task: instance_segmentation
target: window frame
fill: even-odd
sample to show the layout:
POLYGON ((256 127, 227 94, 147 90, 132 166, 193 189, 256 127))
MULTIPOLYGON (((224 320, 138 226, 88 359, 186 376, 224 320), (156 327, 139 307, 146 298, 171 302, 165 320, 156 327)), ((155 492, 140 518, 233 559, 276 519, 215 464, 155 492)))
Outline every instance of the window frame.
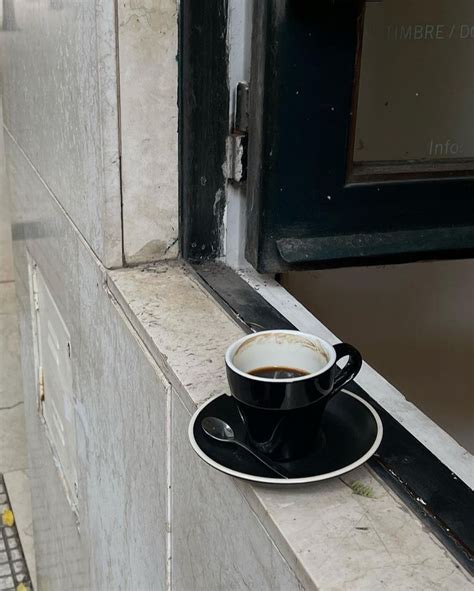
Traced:
POLYGON ((472 205, 473 180, 453 175, 440 179, 420 175, 416 178, 385 176, 384 182, 359 177, 360 183, 348 178, 353 129, 351 113, 356 111, 361 26, 364 2, 328 1, 309 3, 276 1, 255 3, 250 89, 248 175, 248 201, 246 257, 258 272, 280 272, 291 270, 409 262, 417 260, 460 258, 474 254, 474 209, 472 205))

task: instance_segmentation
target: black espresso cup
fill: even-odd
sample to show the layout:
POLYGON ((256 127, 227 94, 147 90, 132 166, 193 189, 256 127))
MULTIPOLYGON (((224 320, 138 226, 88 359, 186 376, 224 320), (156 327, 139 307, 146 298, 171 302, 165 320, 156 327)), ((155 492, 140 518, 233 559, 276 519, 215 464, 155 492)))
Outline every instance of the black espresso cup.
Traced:
POLYGON ((290 330, 270 330, 248 335, 233 343, 226 352, 226 367, 231 393, 237 401, 240 413, 247 429, 249 445, 273 459, 287 462, 311 452, 318 443, 319 426, 325 406, 330 399, 358 374, 362 364, 361 355, 353 346, 343 343, 333 346, 317 336, 290 330), (344 368, 340 369, 335 365, 337 361, 345 356, 349 358, 344 368))

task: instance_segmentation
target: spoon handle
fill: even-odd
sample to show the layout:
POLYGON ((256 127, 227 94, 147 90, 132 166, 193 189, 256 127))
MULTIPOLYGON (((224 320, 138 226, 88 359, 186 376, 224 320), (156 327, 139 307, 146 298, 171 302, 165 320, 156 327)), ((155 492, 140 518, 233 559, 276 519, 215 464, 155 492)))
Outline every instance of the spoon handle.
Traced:
POLYGON ((254 451, 249 447, 240 441, 234 438, 233 442, 241 447, 254 456, 258 460, 274 473, 280 477, 284 479, 288 479, 288 476, 279 471, 273 464, 269 459, 264 458, 254 451))

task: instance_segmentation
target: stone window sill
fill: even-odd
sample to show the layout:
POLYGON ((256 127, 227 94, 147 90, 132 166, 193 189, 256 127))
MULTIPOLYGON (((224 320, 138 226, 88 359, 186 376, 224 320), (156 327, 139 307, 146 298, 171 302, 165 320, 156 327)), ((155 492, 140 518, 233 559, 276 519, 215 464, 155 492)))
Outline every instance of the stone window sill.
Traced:
MULTIPOLYGON (((388 588, 396 581, 396 588, 469 588, 469 578, 435 538, 367 466, 363 466, 345 477, 302 487, 281 488, 251 484, 237 480, 233 481, 280 552, 305 588, 379 588, 385 584, 388 588), (354 494, 347 482, 361 481, 373 488, 374 498, 368 498, 354 494)), ((227 389, 223 356, 228 345, 243 334, 242 330, 209 295, 186 263, 161 263, 107 272, 107 286, 111 295, 122 310, 190 413, 209 398, 227 389)), ((372 388, 391 388, 379 375, 377 380, 366 368, 363 379, 372 381, 372 388)), ((464 467, 468 471, 468 457, 464 467)))

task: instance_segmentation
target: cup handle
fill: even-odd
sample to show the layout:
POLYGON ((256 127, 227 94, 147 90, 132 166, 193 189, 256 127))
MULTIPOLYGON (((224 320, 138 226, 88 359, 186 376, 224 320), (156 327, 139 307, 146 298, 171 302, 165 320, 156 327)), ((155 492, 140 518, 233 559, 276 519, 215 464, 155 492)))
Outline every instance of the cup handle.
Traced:
POLYGON ((338 392, 354 378, 360 371, 362 364, 362 356, 356 348, 346 343, 340 343, 333 346, 336 352, 336 361, 345 357, 350 357, 346 364, 339 372, 335 378, 333 388, 330 395, 332 395, 338 392))

